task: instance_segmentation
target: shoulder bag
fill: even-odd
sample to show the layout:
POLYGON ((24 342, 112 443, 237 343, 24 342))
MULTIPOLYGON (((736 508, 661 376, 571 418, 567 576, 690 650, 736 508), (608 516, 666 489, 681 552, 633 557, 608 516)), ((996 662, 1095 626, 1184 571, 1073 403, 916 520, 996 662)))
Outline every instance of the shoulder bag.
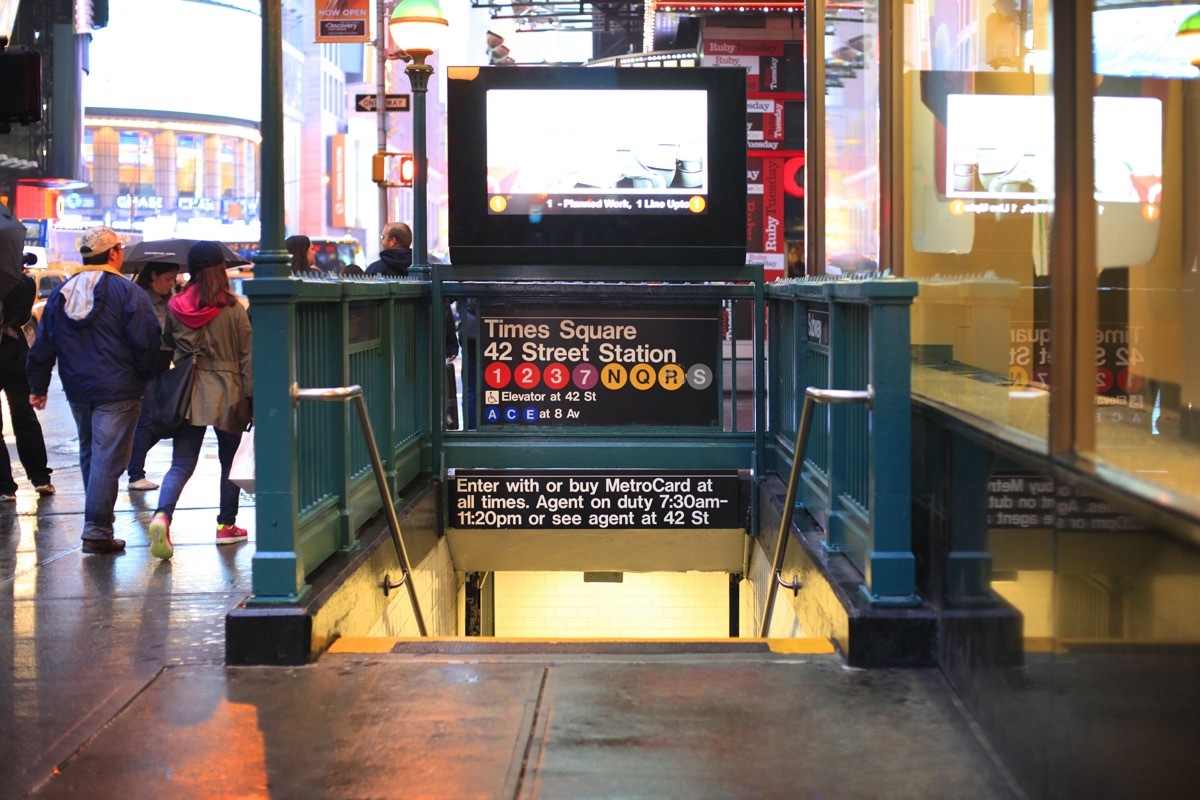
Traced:
POLYGON ((190 408, 192 392, 195 380, 194 351, 173 364, 172 368, 161 373, 155 378, 152 389, 154 397, 154 404, 150 418, 152 434, 160 439, 172 437, 183 423, 190 408))
MULTIPOLYGON (((151 432, 160 439, 172 438, 186 420, 190 410, 195 377, 195 363, 196 351, 192 351, 182 358, 174 362, 171 368, 161 373, 154 379, 152 390, 154 397, 154 405, 150 416, 151 432)), ((205 338, 207 341, 207 329, 205 329, 205 338)))

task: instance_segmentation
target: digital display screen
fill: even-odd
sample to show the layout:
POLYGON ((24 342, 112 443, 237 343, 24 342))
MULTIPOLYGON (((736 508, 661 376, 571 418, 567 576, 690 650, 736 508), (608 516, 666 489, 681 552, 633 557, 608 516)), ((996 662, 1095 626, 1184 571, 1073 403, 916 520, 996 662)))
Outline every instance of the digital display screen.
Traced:
POLYGON ((486 93, 487 140, 486 149, 487 202, 489 213, 518 215, 621 214, 695 215, 707 213, 709 184, 708 92, 703 90, 615 89, 493 89, 486 93))
POLYGON ((579 67, 448 67, 447 72, 447 149, 450 257, 453 265, 600 265, 651 267, 690 265, 743 267, 747 256, 746 80, 743 70, 709 67, 658 69, 579 67))

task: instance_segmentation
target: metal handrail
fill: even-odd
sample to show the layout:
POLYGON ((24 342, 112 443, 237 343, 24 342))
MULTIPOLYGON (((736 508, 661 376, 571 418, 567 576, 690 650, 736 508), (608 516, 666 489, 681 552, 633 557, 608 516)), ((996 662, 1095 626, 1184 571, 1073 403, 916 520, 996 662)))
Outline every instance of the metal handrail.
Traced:
POLYGON ((873 387, 869 386, 864 390, 847 390, 807 388, 796 440, 771 574, 770 586, 759 635, 765 639, 769 628, 778 587, 782 586, 798 593, 802 585, 798 577, 788 581, 782 580, 781 571, 788 537, 794 512, 795 501, 804 460, 813 413, 813 408, 817 403, 832 404, 866 403, 869 409, 873 399, 873 387))
POLYGON ((330 402, 354 400, 363 429, 378 490, 384 507, 403 576, 399 582, 394 584, 385 576, 383 586, 385 593, 402 585, 406 587, 420 634, 423 638, 428 635, 411 574, 409 559, 401 537, 399 522, 369 418, 361 386, 300 389, 297 384, 292 384, 293 404, 306 400, 330 402))

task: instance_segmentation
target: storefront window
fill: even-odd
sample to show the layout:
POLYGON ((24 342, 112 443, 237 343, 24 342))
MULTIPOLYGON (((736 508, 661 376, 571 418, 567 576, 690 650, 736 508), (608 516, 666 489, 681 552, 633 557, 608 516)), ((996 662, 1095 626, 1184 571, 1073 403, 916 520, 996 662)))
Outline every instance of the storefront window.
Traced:
POLYGON ((1096 457, 1136 478, 1178 492, 1180 500, 1194 505, 1200 502, 1200 348, 1200 230, 1196 223, 1200 208, 1200 74, 1175 39, 1182 22, 1200 11, 1200 4, 1111 8, 1097 2, 1092 24, 1096 75, 1095 131, 1098 322, 1096 333, 1096 457))
POLYGON ((198 168, 202 145, 201 137, 196 135, 179 134, 176 140, 176 160, 177 184, 179 195, 196 197, 197 190, 198 168))
POLYGON ((1054 114, 1049 71, 1051 59, 1049 4, 1027 0, 917 0, 903 5, 904 203, 904 275, 921 283, 912 314, 914 395, 1024 436, 1036 447, 1047 439, 1050 383, 1049 245, 1054 183, 1054 114))
POLYGON ((136 195, 154 195, 154 147, 153 136, 150 132, 130 131, 120 131, 118 135, 118 179, 121 192, 136 195))
POLYGON ((840 274, 879 270, 879 113, 878 2, 866 2, 861 9, 829 8, 825 24, 826 199, 825 224, 826 271, 840 274))

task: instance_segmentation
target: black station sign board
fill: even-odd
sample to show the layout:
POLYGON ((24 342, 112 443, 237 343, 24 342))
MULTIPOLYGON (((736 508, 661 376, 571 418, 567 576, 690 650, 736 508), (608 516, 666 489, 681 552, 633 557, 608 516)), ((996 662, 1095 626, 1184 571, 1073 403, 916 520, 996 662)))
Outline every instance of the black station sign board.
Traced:
POLYGON ((716 379, 720 356, 720 305, 715 302, 683 306, 639 307, 630 309, 481 305, 480 318, 482 425, 489 426, 612 426, 633 424, 712 427, 720 424, 720 401, 716 379))
POLYGON ((808 308, 806 316, 806 342, 829 347, 829 313, 827 309, 820 309, 808 308))
POLYGON ((737 471, 690 471, 586 470, 582 471, 456 470, 449 476, 449 527, 456 529, 682 529, 731 529, 744 527, 739 496, 740 480, 737 471))

